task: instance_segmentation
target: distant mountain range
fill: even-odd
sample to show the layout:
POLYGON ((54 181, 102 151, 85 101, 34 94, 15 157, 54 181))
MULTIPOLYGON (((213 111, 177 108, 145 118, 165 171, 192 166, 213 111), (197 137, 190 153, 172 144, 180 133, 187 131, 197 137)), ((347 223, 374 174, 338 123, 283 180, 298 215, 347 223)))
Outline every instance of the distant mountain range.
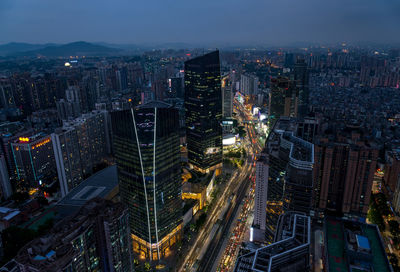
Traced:
POLYGON ((114 48, 102 45, 80 41, 61 45, 55 44, 39 44, 17 43, 11 43, 0 45, 0 56, 14 56, 18 57, 27 56, 32 57, 36 56, 53 57, 83 56, 106 55, 117 54, 122 52, 123 50, 119 48, 114 48))

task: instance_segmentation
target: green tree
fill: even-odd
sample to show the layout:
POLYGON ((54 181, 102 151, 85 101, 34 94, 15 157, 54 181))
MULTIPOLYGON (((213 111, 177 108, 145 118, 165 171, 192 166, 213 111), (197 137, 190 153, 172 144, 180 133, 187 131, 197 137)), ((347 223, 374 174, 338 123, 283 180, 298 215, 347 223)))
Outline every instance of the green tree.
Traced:
POLYGON ((45 234, 53 227, 54 223, 54 222, 53 218, 48 218, 43 224, 38 227, 37 232, 39 236, 41 236, 45 234))
POLYGON ((4 252, 4 261, 7 261, 14 257, 23 246, 29 242, 37 237, 37 233, 33 230, 28 229, 24 229, 16 226, 12 226, 2 231, 1 235, 3 244, 4 252))

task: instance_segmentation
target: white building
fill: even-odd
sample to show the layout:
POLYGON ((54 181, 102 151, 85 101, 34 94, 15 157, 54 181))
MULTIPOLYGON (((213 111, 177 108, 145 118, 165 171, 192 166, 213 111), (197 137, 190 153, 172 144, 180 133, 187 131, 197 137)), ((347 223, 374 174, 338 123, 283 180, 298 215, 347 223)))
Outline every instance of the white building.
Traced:
POLYGON ((267 154, 261 154, 260 158, 256 162, 256 182, 255 195, 254 214, 254 218, 252 230, 253 234, 253 240, 264 241, 264 238, 266 226, 266 217, 267 195, 268 186, 269 164, 267 154))
POLYGON ((258 94, 258 90, 259 80, 257 76, 251 75, 246 75, 242 74, 241 76, 240 85, 240 90, 243 95, 256 95, 258 94))

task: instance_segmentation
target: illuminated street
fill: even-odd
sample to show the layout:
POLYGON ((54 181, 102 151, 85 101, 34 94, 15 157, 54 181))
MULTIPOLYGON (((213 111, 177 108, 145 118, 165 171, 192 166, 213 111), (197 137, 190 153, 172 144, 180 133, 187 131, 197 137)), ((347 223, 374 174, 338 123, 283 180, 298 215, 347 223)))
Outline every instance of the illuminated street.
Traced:
MULTIPOLYGON (((216 271, 231 271, 235 263, 237 255, 239 251, 240 244, 244 241, 246 231, 250 230, 249 229, 248 220, 249 216, 253 213, 255 186, 255 176, 250 176, 251 183, 251 187, 245 199, 240 211, 237 219, 234 223, 232 232, 228 232, 231 234, 227 238, 227 244, 223 252, 218 261, 218 265, 216 271)), ((259 144, 252 125, 247 126, 247 132, 253 145, 252 144, 251 150, 257 154, 262 149, 259 144)), ((237 103, 240 110, 240 115, 246 119, 244 120, 251 120, 251 116, 245 108, 239 103, 237 103)))
MULTIPOLYGON (((218 262, 217 258, 225 240, 232 238, 228 234, 232 226, 235 226, 234 230, 237 234, 238 240, 246 230, 244 226, 250 211, 252 211, 253 201, 249 201, 254 198, 254 178, 249 179, 254 176, 254 164, 255 154, 261 150, 256 137, 253 126, 246 126, 246 138, 242 142, 247 152, 247 158, 242 168, 236 170, 230 179, 229 179, 223 192, 217 203, 211 211, 205 224, 199 232, 195 241, 191 249, 186 256, 182 266, 178 271, 209 271, 218 262), (248 184, 252 184, 251 189, 249 194, 247 194, 249 188, 248 184), (239 211, 239 221, 234 221, 239 211), (222 222, 217 222, 220 217, 222 222)), ((244 107, 238 105, 237 110, 239 124, 244 120, 251 121, 251 116, 244 107)), ((228 247, 233 247, 229 243, 228 247)))

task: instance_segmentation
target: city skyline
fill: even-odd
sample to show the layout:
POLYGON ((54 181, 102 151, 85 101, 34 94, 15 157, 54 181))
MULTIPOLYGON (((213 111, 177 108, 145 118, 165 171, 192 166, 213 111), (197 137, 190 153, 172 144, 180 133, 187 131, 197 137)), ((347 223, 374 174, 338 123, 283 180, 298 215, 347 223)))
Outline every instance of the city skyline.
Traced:
POLYGON ((331 271, 400 272, 400 38, 398 34, 400 4, 392 0, 381 2, 370 0, 337 1, 295 0, 270 1, 266 0, 185 2, 181 0, 134 2, 126 0, 112 1, 72 1, 59 3, 48 0, 0 0, 0 194, 0 271, 9 271, 222 272, 326 272, 331 271))
POLYGON ((354 1, 350 2, 342 0, 323 3, 317 0, 299 1, 288 0, 276 2, 258 0, 247 2, 236 0, 209 1, 189 4, 182 1, 142 2, 138 3, 122 0, 117 3, 104 1, 94 3, 78 1, 59 3, 47 0, 32 2, 24 0, 17 1, 3 0, 0 4, 0 44, 11 42, 46 43, 64 43, 76 41, 101 42, 127 44, 185 43, 198 45, 213 44, 248 45, 284 45, 296 42, 324 43, 353 42, 400 43, 397 27, 400 23, 400 4, 395 1, 354 1))

